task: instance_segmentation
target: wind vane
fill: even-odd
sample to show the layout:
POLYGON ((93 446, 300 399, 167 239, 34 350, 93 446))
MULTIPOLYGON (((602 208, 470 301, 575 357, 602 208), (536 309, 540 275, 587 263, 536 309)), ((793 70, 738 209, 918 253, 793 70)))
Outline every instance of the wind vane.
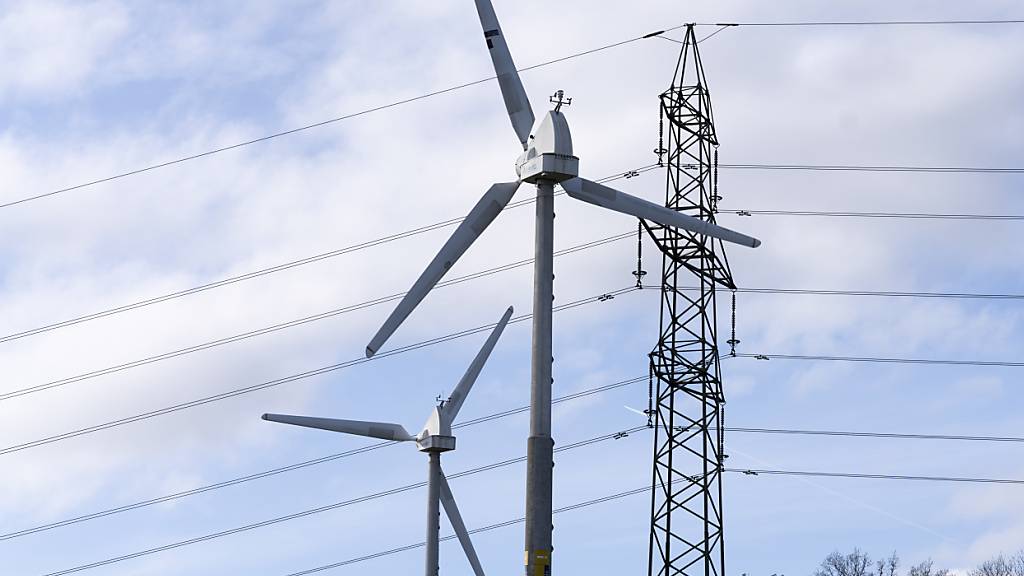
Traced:
POLYGON ((557 90, 553 96, 549 97, 549 102, 556 104, 554 111, 558 112, 563 105, 571 105, 572 100, 571 96, 570 98, 564 99, 564 90, 557 90))

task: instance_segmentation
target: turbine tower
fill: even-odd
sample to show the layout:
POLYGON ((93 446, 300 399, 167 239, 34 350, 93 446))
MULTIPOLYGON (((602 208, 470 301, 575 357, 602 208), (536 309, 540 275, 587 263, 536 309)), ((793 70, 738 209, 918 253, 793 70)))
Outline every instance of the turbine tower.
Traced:
POLYGON ((619 191, 579 176, 579 159, 575 156, 569 127, 561 108, 569 102, 559 90, 553 98, 554 109, 547 111, 537 122, 490 0, 474 0, 507 112, 523 151, 515 162, 517 180, 493 184, 472 209, 370 341, 366 350, 367 357, 373 356, 438 282, 507 205, 522 183, 534 184, 537 190, 532 342, 530 430, 527 447, 526 556, 526 576, 550 576, 552 543, 552 488, 553 442, 551 434, 553 256, 554 187, 557 183, 574 199, 659 224, 751 247, 759 246, 759 240, 619 191))
POLYGON ((425 576, 439 576, 439 554, 440 504, 444 507, 447 516, 476 576, 484 576, 483 570, 440 464, 441 453, 456 449, 456 440, 452 433, 451 427, 466 398, 512 314, 513 308, 509 307, 488 338, 447 401, 443 401, 434 408, 419 434, 413 436, 400 424, 269 414, 262 415, 264 420, 361 436, 401 442, 415 442, 418 450, 428 455, 428 507, 426 537, 425 576))

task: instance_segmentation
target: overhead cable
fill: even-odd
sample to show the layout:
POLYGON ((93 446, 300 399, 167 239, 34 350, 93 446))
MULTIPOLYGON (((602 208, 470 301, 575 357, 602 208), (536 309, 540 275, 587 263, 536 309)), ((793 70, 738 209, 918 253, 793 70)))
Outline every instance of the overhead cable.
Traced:
POLYGON ((975 360, 903 358, 885 357, 865 357, 843 356, 812 355, 772 354, 760 354, 740 353, 735 357, 750 358, 758 360, 770 360, 774 359, 785 360, 830 361, 864 363, 884 363, 907 364, 976 366, 999 367, 1024 367, 1024 361, 997 361, 975 360))
POLYGON ((891 20, 885 21, 881 20, 841 21, 802 21, 742 22, 697 23, 698 26, 745 27, 763 27, 842 26, 934 26, 939 25, 943 26, 950 25, 999 25, 1020 24, 1024 23, 1024 19, 942 19, 938 20, 891 20))
MULTIPOLYGON (((287 574, 286 576, 307 576, 312 574, 403 552, 419 548, 425 545, 424 541, 420 542, 342 561, 287 574)), ((583 502, 555 510, 555 513, 578 509, 650 491, 650 486, 638 488, 583 502)), ((519 519, 498 523, 469 531, 470 535, 522 523, 525 519, 520 517, 519 519)), ((819 475, 814 473, 774 470, 764 470, 763 474, 819 475)), ((842 477, 863 477, 893 479, 911 479, 908 477, 874 475, 852 476, 842 475, 842 477)), ((753 470, 731 469, 725 471, 753 475, 759 474, 753 470)), ((445 541, 454 539, 455 535, 449 535, 441 538, 445 541)), ((940 481, 952 481, 947 479, 933 478, 940 481)), ((913 477, 917 479, 924 479, 929 477, 913 477)), ((1024 483, 1024 481, 1014 481, 1014 483, 1024 483)), ((833 473, 830 477, 837 477, 833 473)))
MULTIPOLYGON (((126 554, 45 574, 44 576, 62 576, 66 575, 212 540, 284 522, 391 496, 424 487, 426 482, 418 482, 402 486, 237 527, 126 554)), ((725 468, 725 472, 738 473, 750 476, 767 475, 786 475, 841 478, 969 483, 1002 484, 1024 485, 1023 479, 882 474, 740 468, 725 468)), ((595 437, 556 448, 555 452, 567 451, 610 440, 617 440, 649 428, 643 425, 595 437)), ((447 475, 450 480, 501 468, 526 461, 526 456, 522 456, 447 475)), ((622 496, 613 495, 559 509, 565 511, 581 508, 599 502, 605 502, 622 496)), ((619 494, 635 494, 650 490, 648 486, 619 494)), ((307 574, 312 572, 306 571, 294 574, 307 574)), ((469 532, 474 534, 484 529, 469 532)), ((402 550, 412 549, 404 546, 402 550)), ((313 571, 326 569, 322 567, 313 571)), ((506 522, 500 525, 510 525, 506 522)))
MULTIPOLYGON (((376 106, 306 125, 221 147, 130 170, 109 176, 43 193, 1 203, 0 208, 4 208, 136 175, 237 149, 346 120, 467 88, 494 80, 496 75, 484 78, 376 106)), ((933 21, 878 21, 824 22, 758 22, 699 24, 718 26, 718 30, 700 40, 702 42, 728 27, 745 26, 817 26, 890 25, 947 25, 1020 24, 1023 20, 937 20, 933 21)), ((601 46, 522 68, 517 71, 524 72, 633 43, 648 38, 660 37, 666 32, 682 28, 686 24, 680 24, 669 28, 601 46)))
MULTIPOLYGON (((279 272, 396 241, 461 223, 466 217, 462 216, 441 221, 408 230, 361 242, 341 248, 302 258, 180 290, 140 300, 38 327, 0 336, 0 343, 11 341, 141 308, 279 272)), ((602 178, 597 182, 605 183, 645 173, 657 168, 656 163, 639 167, 629 171, 602 178)), ((536 198, 529 198, 511 203, 504 209, 510 209, 534 203, 536 198)))
POLYGON ((770 216, 801 216, 824 217, 871 218, 900 219, 938 219, 961 220, 996 220, 1017 221, 1024 220, 1024 215, 1016 214, 975 214, 953 213, 917 213, 829 211, 785 210, 723 210, 719 212, 745 216, 763 215, 770 216))
MULTIPOLYGON (((212 348, 358 310, 404 297, 405 292, 377 298, 313 315, 147 357, 19 389, 0 393, 0 401, 97 377, 212 348)), ((937 292, 798 289, 766 288, 748 288, 740 287, 735 292, 758 294, 844 296, 935 299, 1024 300, 1024 294, 937 292)), ((438 283, 439 287, 465 282, 527 265, 534 260, 528 259, 454 278, 438 283)), ((633 233, 629 232, 598 239, 558 251, 554 255, 559 256, 593 248, 612 242, 631 237, 633 233)), ((697 287, 690 286, 678 288, 682 291, 695 291, 697 287)), ((659 287, 653 286, 643 286, 649 289, 659 287)))
MULTIPOLYGON (((176 500, 257 480, 354 456, 378 449, 402 444, 396 441, 384 441, 365 445, 354 449, 328 455, 246 475, 182 491, 135 502, 37 526, 0 534, 0 541, 7 540, 100 518, 176 500)), ((552 399, 552 403, 557 404, 591 396, 647 380, 647 374, 588 389, 552 399)), ((528 412, 530 407, 526 405, 457 423, 452 428, 459 429, 528 412)))
MULTIPOLYGON (((422 481, 378 492, 245 525, 122 555, 45 574, 44 576, 62 576, 91 569, 216 539, 330 511, 390 496, 424 487, 427 483, 422 481)), ((645 430, 647 426, 639 426, 627 430, 614 432, 556 448, 554 452, 562 452, 579 448, 610 440, 616 440, 635 432, 645 430)), ((449 480, 468 476, 505 467, 526 461, 526 455, 489 464, 464 471, 446 475, 449 480)))
MULTIPOLYGON (((458 224, 465 218, 457 217, 354 244, 349 246, 310 256, 188 288, 148 298, 52 323, 0 336, 0 343, 19 339, 152 305, 259 277, 362 250, 458 224)), ((874 212, 870 213, 749 210, 731 210, 727 212, 743 216, 758 214, 771 215, 839 216, 862 217, 957 219, 1007 220, 1024 220, 1024 215, 997 215, 898 213, 874 212)), ((838 167, 778 166, 788 169, 863 169, 892 171, 899 170, 930 171, 1015 171, 1024 172, 1024 169, 976 168, 902 167, 858 167, 854 166, 838 167)), ((603 178, 597 182, 605 183, 625 178, 631 178, 658 168, 657 164, 651 164, 603 178)), ((534 203, 533 197, 508 204, 506 210, 534 203)), ((770 165, 732 165, 732 167, 766 167, 770 165)), ((556 195, 565 194, 560 191, 556 195)))
POLYGON ((1024 479, 987 478, 981 477, 926 476, 916 475, 881 474, 811 471, 731 468, 724 471, 749 475, 782 475, 839 478, 868 479, 915 481, 922 481, 952 483, 1008 484, 1015 485, 1024 485, 1024 479))
POLYGON ((1024 443, 1024 437, 986 436, 968 435, 901 433, 860 431, 819 430, 766 428, 726 427, 725 431, 729 432, 780 435, 798 435, 888 439, 955 441, 987 442, 1004 443, 1024 443))
MULTIPOLYGON (((419 548, 425 545, 424 541, 420 542, 342 561, 287 574, 286 576, 307 576, 311 574, 362 562, 419 548)), ((582 508, 650 491, 650 486, 646 486, 579 503, 555 510, 555 514, 582 508)), ((771 470, 766 470, 758 472, 752 470, 732 469, 727 469, 726 472, 736 472, 750 475, 765 474, 821 475, 817 473, 771 470)), ((906 477, 875 475, 846 475, 828 474, 829 477, 844 477, 902 479, 931 479, 943 481, 954 481, 956 480, 925 477, 906 477)), ((503 522, 468 531, 471 535, 521 523, 526 519, 521 518, 503 522)), ((454 539, 455 535, 449 535, 442 538, 443 542, 454 539)), ((1012 481, 1016 483, 1024 483, 1024 481, 1012 481)))
MULTIPOLYGON (((333 569, 403 552, 416 549, 424 546, 426 542, 412 544, 346 560, 286 574, 286 576, 302 576, 333 569)), ((644 487, 616 493, 594 499, 581 502, 568 506, 555 509, 551 513, 557 514, 580 509, 612 501, 634 495, 646 493, 652 489, 649 485, 644 487)), ((526 517, 515 519, 493 524, 467 531, 471 535, 476 534, 523 523, 526 517)), ((457 538, 454 534, 441 537, 439 541, 447 541, 457 538)))
MULTIPOLYGON (((851 290, 796 289, 770 288, 741 288, 736 288, 736 292, 748 293, 807 295, 846 296, 855 296, 901 298, 967 299, 1016 300, 1024 300, 1024 294, 998 293, 931 292, 917 291, 885 291, 851 290)), ((688 289, 697 290, 696 286, 682 289, 688 289)))
POLYGON ((737 163, 731 164, 723 163, 718 166, 722 169, 773 170, 794 171, 832 171, 855 172, 896 172, 919 173, 951 173, 1006 174, 1024 174, 1024 167, 999 167, 919 165, 851 165, 829 164, 780 164, 758 163, 737 163))
MULTIPOLYGON (((460 90, 495 80, 496 75, 483 78, 387 103, 374 106, 332 118, 252 139, 173 159, 62 188, 9 201, 0 204, 1 209, 124 178, 195 160, 325 126, 388 109, 460 90)), ((653 34, 645 34, 578 52, 518 69, 519 72, 525 72, 626 45, 651 37, 653 34)), ((682 28, 686 24, 680 24, 658 32, 658 34, 682 28)))
MULTIPOLYGON (((255 384, 145 412, 39 439, 10 446, 0 449, 0 455, 21 451, 60 441, 149 419, 273 387, 347 368, 353 366, 442 343, 493 329, 497 324, 491 323, 481 326, 451 333, 386 351, 369 358, 362 355, 354 359, 255 384)), ((555 312, 561 311, 589 304, 608 301, 619 295, 639 291, 633 286, 623 288, 553 307, 555 312)), ((530 319, 533 314, 524 314, 511 319, 508 324, 518 323, 530 319)))
MULTIPOLYGON (((724 30, 732 26, 728 25, 723 25, 714 31, 704 36, 696 41, 696 44, 700 44, 710 39, 724 30)), ((686 43, 671 37, 659 34, 657 37, 675 44, 682 45, 686 43)))
MULTIPOLYGON (((402 298, 407 292, 402 292, 381 297, 307 316, 182 348, 55 380, 40 384, 0 393, 0 401, 11 399, 126 370, 248 339, 361 310, 402 298)), ((449 286, 490 276, 498 273, 528 266, 533 263, 534 259, 525 259, 439 282, 437 287, 449 286)), ((617 241, 634 237, 635 232, 630 231, 584 243, 554 252, 554 256, 566 255, 602 246, 617 241)))
MULTIPOLYGON (((353 449, 250 474, 183 491, 152 498, 37 526, 0 534, 0 541, 7 540, 117 514, 241 484, 350 457, 374 450, 400 444, 393 441, 384 441, 366 445, 353 449)), ((766 428, 726 427, 726 432, 777 435, 800 435, 866 438, 1013 443, 1024 443, 1024 437, 991 436, 854 431, 766 428)), ((645 373, 639 376, 588 389, 552 399, 553 405, 595 395, 634 384, 646 382, 648 377, 645 373)), ((529 410, 528 404, 455 424, 452 429, 459 429, 524 413, 529 410)))

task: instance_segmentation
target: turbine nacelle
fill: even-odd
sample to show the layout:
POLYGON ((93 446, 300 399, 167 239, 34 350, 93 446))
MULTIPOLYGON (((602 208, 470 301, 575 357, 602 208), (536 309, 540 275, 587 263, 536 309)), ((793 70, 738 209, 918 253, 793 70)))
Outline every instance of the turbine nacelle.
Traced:
POLYGON ((542 117, 529 138, 526 149, 516 161, 516 170, 520 180, 534 184, 540 179, 560 182, 579 176, 579 159, 573 155, 571 134, 565 116, 558 110, 550 110, 542 117))
POLYGON ((444 403, 435 407, 420 433, 415 439, 418 450, 422 452, 442 452, 451 451, 456 448, 456 438, 452 435, 450 423, 445 415, 444 403))

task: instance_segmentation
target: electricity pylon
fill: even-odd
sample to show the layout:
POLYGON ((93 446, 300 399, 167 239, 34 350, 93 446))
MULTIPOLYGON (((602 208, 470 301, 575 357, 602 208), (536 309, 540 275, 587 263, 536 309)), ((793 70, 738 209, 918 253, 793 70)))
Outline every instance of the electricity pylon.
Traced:
MULTIPOLYGON (((662 253, 661 313, 659 339, 650 357, 651 378, 655 381, 655 393, 648 413, 655 429, 649 576, 723 576, 725 559, 723 538, 722 475, 724 464, 723 414, 724 404, 716 336, 716 287, 735 288, 722 242, 711 237, 644 221, 644 225, 662 253), (683 287, 692 283, 695 274, 699 289, 685 292, 683 287)), ((693 25, 688 26, 671 87, 661 95, 662 139, 657 152, 667 166, 666 207, 714 224, 717 201, 717 140, 710 100, 693 25)))

